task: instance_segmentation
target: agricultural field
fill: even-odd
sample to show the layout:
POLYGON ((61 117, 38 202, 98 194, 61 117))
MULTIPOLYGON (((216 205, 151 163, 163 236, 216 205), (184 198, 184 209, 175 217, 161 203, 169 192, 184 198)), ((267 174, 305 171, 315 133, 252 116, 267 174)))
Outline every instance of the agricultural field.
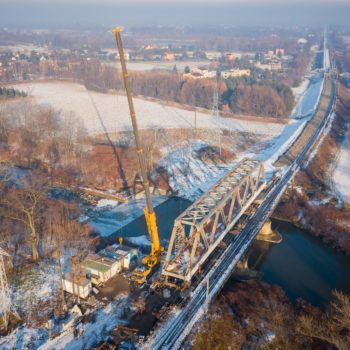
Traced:
MULTIPOLYGON (((89 91, 82 85, 76 83, 62 82, 36 82, 38 83, 19 84, 18 88, 26 92, 39 104, 47 104, 56 110, 68 115, 72 113, 81 119, 90 135, 124 131, 132 131, 126 96, 120 95, 100 93, 89 91)), ((135 98, 134 102, 140 129, 186 129, 193 128, 195 123, 195 115, 193 111, 172 107, 165 104, 135 98)), ((217 120, 211 116, 210 111, 207 113, 197 112, 196 128, 215 129, 219 128, 228 130, 254 134, 267 138, 279 135, 284 126, 280 123, 273 123, 262 121, 255 121, 244 119, 221 118, 217 120)))

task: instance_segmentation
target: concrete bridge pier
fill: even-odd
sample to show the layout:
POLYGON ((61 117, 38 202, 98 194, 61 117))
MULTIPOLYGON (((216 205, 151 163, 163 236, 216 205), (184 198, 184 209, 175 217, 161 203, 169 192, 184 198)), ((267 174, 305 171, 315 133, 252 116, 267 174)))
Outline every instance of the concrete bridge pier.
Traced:
POLYGON ((265 222, 259 233, 256 237, 257 240, 259 240, 271 243, 275 243, 275 244, 283 242, 282 241, 282 236, 277 232, 272 230, 271 225, 271 220, 269 220, 265 222))
POLYGON ((259 279, 262 277, 262 273, 253 269, 250 268, 248 264, 249 258, 250 253, 247 253, 239 260, 234 271, 234 273, 235 277, 239 280, 259 279))

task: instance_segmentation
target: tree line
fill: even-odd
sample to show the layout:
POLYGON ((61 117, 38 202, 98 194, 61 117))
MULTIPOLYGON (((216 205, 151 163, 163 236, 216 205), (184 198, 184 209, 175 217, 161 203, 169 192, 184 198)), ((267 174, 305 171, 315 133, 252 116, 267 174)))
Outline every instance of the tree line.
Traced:
MULTIPOLYGON (((288 85, 260 72, 256 72, 253 78, 234 78, 218 82, 213 79, 182 79, 182 75, 175 71, 171 72, 130 72, 129 76, 134 95, 139 95, 167 101, 172 101, 183 104, 209 109, 213 108, 213 95, 216 87, 219 93, 219 109, 240 114, 280 118, 287 117, 294 105, 293 93, 288 85)), ((112 67, 107 67, 97 62, 93 64, 87 64, 76 78, 84 80, 87 88, 102 91, 117 89, 123 91, 123 85, 120 72, 112 67)))
POLYGON ((332 300, 324 311, 308 304, 299 298, 293 305, 288 299, 281 288, 264 283, 251 280, 237 283, 228 287, 219 297, 217 302, 211 308, 211 313, 206 319, 202 329, 193 342, 192 350, 251 349, 264 350, 281 349, 300 350, 309 349, 326 350, 330 349, 345 350, 349 349, 350 343, 350 299, 348 295, 335 291, 332 300))
POLYGON ((60 116, 50 108, 37 106, 25 101, 21 101, 14 104, 0 104, 0 147, 1 151, 0 164, 0 243, 13 257, 12 261, 17 264, 26 261, 29 255, 34 262, 58 249, 64 244, 79 244, 87 241, 79 238, 87 233, 86 229, 77 222, 79 208, 72 202, 51 198, 49 189, 57 183, 64 185, 79 182, 79 160, 83 152, 86 135, 83 128, 73 116, 60 116))
POLYGON ((16 96, 22 97, 26 97, 27 95, 28 94, 23 91, 22 91, 12 88, 0 87, 0 98, 3 97, 18 97, 16 96))

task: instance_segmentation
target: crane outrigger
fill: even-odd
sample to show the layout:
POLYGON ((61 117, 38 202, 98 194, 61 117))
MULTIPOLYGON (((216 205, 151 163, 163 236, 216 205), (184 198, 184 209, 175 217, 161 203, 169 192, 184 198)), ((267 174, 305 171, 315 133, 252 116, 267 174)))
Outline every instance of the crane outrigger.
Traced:
POLYGON ((150 191, 149 183, 144 153, 141 145, 137 123, 136 115, 133 103, 131 87, 130 88, 129 78, 126 66, 122 41, 121 36, 121 27, 116 27, 113 31, 117 44, 122 71, 123 79, 127 97, 130 115, 135 139, 136 149, 142 183, 145 191, 146 201, 146 206, 144 209, 144 214, 149 236, 151 241, 151 250, 150 254, 142 259, 142 262, 145 267, 144 269, 138 269, 133 272, 132 279, 137 282, 144 283, 153 268, 161 262, 161 254, 164 249, 160 244, 159 236, 156 221, 156 216, 153 205, 151 192, 150 191))

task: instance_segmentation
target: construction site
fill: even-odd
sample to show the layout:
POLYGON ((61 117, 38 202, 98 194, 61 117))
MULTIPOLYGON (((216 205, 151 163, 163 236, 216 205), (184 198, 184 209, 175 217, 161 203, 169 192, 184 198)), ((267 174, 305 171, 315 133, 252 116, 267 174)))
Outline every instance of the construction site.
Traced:
MULTIPOLYGON (((220 280, 234 269, 228 265, 220 272, 220 278, 215 276, 224 260, 237 263, 244 256, 253 238, 277 243, 280 239, 270 228, 269 216, 288 185, 290 172, 296 172, 308 158, 327 124, 334 104, 334 74, 328 57, 321 72, 314 73, 321 88, 316 100, 314 114, 298 119, 285 134, 277 135, 270 142, 270 149, 241 152, 234 160, 222 165, 213 180, 209 181, 194 201, 186 201, 170 221, 171 214, 165 212, 166 218, 158 218, 156 211, 162 212, 161 205, 155 208, 147 157, 138 125, 120 30, 119 26, 112 31, 115 37, 132 127, 138 166, 137 170, 145 204, 141 219, 148 232, 136 232, 135 236, 147 236, 143 242, 122 236, 128 228, 121 228, 104 237, 100 237, 96 251, 89 251, 83 256, 78 254, 71 257, 70 271, 60 270, 59 286, 60 300, 53 315, 44 323, 45 334, 30 341, 33 347, 42 349, 75 348, 114 349, 156 349, 155 342, 163 337, 163 330, 190 305, 190 301, 200 300, 199 308, 204 315, 217 292, 214 287, 221 288, 226 280, 220 280), (242 237, 241 232, 253 225, 259 231, 242 237), (229 259, 225 257, 235 244, 235 255, 229 259), (162 220, 172 229, 165 235, 162 220), (95 335, 87 337, 92 331, 95 323, 95 335), (272 198, 273 190, 277 194, 272 198)), ((2 327, 5 335, 8 329, 14 330, 21 321, 11 300, 5 268, 6 252, 0 248, 0 299, 2 303, 2 327)), ((211 132, 213 154, 220 159, 225 132, 219 128, 211 132)), ((127 197, 85 189, 83 195, 106 200, 128 201, 127 197)), ((213 118, 219 118, 217 90, 213 97, 213 118)), ((183 323, 192 326, 200 318, 197 314, 184 319, 183 323)), ((177 349, 178 345, 164 345, 164 349, 177 349)))

